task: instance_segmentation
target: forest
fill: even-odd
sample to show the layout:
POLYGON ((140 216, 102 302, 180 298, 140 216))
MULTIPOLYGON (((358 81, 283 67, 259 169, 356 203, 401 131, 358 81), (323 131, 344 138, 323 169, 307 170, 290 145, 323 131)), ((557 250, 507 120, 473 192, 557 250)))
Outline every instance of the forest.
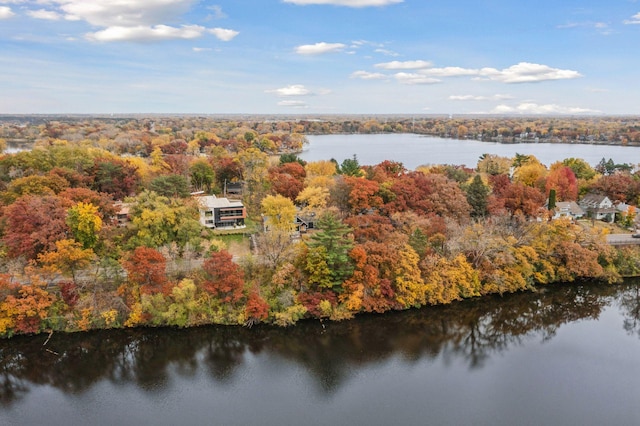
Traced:
MULTIPOLYGON (((532 290, 548 284, 592 280, 610 284, 640 273, 640 252, 632 248, 615 248, 606 243, 608 228, 590 220, 552 219, 552 204, 596 193, 632 207, 616 217, 623 232, 634 224, 640 193, 640 176, 635 165, 603 161, 595 167, 578 158, 569 158, 546 167, 533 156, 518 153, 514 158, 483 155, 474 168, 451 165, 424 166, 412 171, 392 161, 362 166, 355 156, 338 164, 334 159, 306 163, 297 156, 316 121, 240 121, 192 117, 154 117, 141 119, 84 119, 2 124, 2 149, 9 140, 33 140, 33 149, 0 155, 0 336, 58 331, 74 332, 93 329, 159 326, 189 327, 208 324, 251 325, 262 323, 288 326, 306 318, 344 320, 360 313, 378 313, 443 304, 486 295, 532 290), (229 183, 242 188, 228 198, 239 198, 247 212, 242 226, 216 230, 202 225, 200 195, 224 196, 229 183)), ((552 134, 562 126, 581 128, 586 122, 533 123, 510 132, 552 134)), ((633 143, 632 128, 607 123, 611 135, 633 143)), ((459 122, 455 136, 476 134, 476 127, 459 122)), ((344 128, 345 121, 325 122, 331 129, 344 128)), ((490 118, 480 125, 488 130, 499 122, 490 118)))

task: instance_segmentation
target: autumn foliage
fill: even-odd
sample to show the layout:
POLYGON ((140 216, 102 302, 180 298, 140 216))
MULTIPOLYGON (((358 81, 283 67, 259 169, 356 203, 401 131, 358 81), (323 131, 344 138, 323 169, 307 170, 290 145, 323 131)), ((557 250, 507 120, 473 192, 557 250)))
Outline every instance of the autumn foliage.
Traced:
MULTIPOLYGON (((579 159, 569 159, 547 167, 530 155, 517 154, 513 159, 488 154, 481 156, 475 169, 454 165, 431 165, 408 171, 401 163, 386 161, 376 165, 361 165, 355 156, 341 162, 325 160, 305 163, 292 152, 304 144, 302 132, 334 127, 337 123, 209 123, 208 128, 180 128, 186 123, 158 117, 157 124, 130 122, 78 143, 51 139, 50 131, 59 137, 65 132, 44 128, 42 146, 32 151, 0 156, 0 253, 4 275, 0 276, 0 336, 55 330, 71 331, 119 327, 270 323, 288 326, 303 318, 348 319, 360 313, 377 313, 449 303, 486 295, 511 293, 553 283, 592 280, 615 283, 622 274, 640 274, 634 250, 618 250, 607 244, 604 233, 583 223, 564 219, 552 220, 546 201, 552 192, 558 201, 577 201, 586 191, 607 195, 613 202, 640 203, 640 175, 630 167, 603 160, 595 169, 579 159), (249 214, 246 222, 256 226, 241 231, 255 235, 228 237, 201 226, 197 204, 188 193, 201 191, 219 196, 234 183, 232 197, 241 198, 249 214), (279 164, 272 156, 283 151, 279 164)), ((342 123, 351 131, 367 132, 385 128, 372 120, 364 124, 342 123)), ((449 128, 470 136, 478 133, 475 123, 462 120, 449 128)), ((514 130, 505 125, 486 133, 512 138, 514 130)), ((623 215, 625 227, 633 225, 634 208, 623 215)), ((417 128, 430 129, 427 124, 418 122, 417 128)), ((570 137, 562 132, 548 137, 570 137)))

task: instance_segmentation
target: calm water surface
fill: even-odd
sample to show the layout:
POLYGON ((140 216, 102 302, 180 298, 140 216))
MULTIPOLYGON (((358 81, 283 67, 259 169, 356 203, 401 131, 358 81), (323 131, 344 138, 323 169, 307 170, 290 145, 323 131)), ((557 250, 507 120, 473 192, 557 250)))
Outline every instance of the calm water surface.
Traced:
POLYGON ((565 285, 538 293, 510 295, 380 316, 366 316, 340 323, 307 322, 285 330, 257 326, 252 329, 211 327, 188 330, 115 331, 72 335, 55 334, 44 347, 45 336, 0 341, 0 425, 341 425, 466 425, 640 425, 640 282, 616 286, 565 285))
POLYGON ((516 153, 534 155, 544 164, 548 166, 554 162, 573 157, 583 159, 594 167, 602 158, 611 159, 616 163, 640 164, 640 147, 580 144, 551 144, 541 143, 503 144, 470 140, 459 140, 429 137, 412 134, 387 134, 357 135, 333 135, 307 136, 310 143, 300 157, 308 161, 327 160, 333 158, 340 162, 356 154, 361 165, 374 165, 386 160, 401 161, 407 169, 412 169, 427 164, 449 164, 475 167, 480 156, 485 153, 509 157, 513 157, 516 153))

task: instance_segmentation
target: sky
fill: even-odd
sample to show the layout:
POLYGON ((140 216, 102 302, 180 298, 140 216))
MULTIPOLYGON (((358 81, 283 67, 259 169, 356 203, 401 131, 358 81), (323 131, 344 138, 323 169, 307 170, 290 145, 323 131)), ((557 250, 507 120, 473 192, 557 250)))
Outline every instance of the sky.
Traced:
POLYGON ((600 115, 640 114, 640 0, 547 0, 527 1, 501 0, 25 0, 0 0, 0 114, 124 114, 128 113, 245 114, 401 114, 600 115))

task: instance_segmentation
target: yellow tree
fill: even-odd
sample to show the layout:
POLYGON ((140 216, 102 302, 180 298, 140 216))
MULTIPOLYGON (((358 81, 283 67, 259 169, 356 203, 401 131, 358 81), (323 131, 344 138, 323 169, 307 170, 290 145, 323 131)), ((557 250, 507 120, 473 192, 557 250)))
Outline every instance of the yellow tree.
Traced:
POLYGON ((263 199, 261 204, 262 208, 262 212, 269 228, 286 231, 292 231, 295 226, 296 209, 292 201, 288 198, 278 194, 279 195, 268 195, 263 199))
POLYGON ((483 154, 477 164, 477 168, 478 172, 493 175, 508 174, 510 171, 512 160, 509 158, 496 155, 492 154, 483 154))
POLYGON ((418 265, 420 259, 418 255, 408 243, 400 248, 399 255, 399 260, 394 270, 395 276, 394 282, 396 290, 396 300, 405 308, 415 307, 424 304, 426 299, 425 288, 418 265))
POLYGON ((541 180, 545 178, 548 172, 546 167, 542 164, 536 160, 534 162, 533 160, 525 163, 516 169, 514 175, 514 179, 519 182, 527 186, 533 187, 542 181, 541 180))
POLYGON ((326 208, 330 193, 326 187, 320 186, 309 186, 301 191, 296 199, 297 202, 304 206, 304 210, 311 212, 316 212, 325 208, 326 208))
POLYGON ((166 170, 170 169, 169 165, 164 161, 163 157, 163 153, 160 147, 156 146, 153 150, 150 155, 151 164, 151 168, 155 173, 159 173, 166 170))
POLYGON ((61 272, 64 275, 70 275, 76 284, 77 272, 89 266, 95 255, 92 249, 84 249, 80 243, 70 239, 60 240, 55 242, 55 250, 40 254, 37 260, 51 271, 61 272))
POLYGON ((79 202, 68 210, 66 222, 74 235, 75 239, 86 249, 93 248, 98 240, 98 234, 102 228, 102 220, 99 215, 98 207, 90 203, 79 202))
POLYGON ((456 300, 480 295, 480 281, 477 273, 472 267, 463 254, 460 253, 451 260, 443 257, 436 256, 425 259, 425 269, 429 270, 425 275, 425 281, 427 289, 429 303, 434 304, 449 303, 456 300))
POLYGON ((15 332, 22 333, 35 333, 40 331, 44 328, 46 320, 49 314, 49 309, 55 301, 55 297, 49 293, 44 288, 44 283, 37 279, 26 285, 10 283, 5 275, 0 278, 0 336, 11 335, 15 332))
POLYGON ((306 164, 305 168, 307 180, 307 185, 317 177, 329 177, 334 176, 337 172, 336 163, 329 161, 318 161, 314 162, 310 162, 306 164))

